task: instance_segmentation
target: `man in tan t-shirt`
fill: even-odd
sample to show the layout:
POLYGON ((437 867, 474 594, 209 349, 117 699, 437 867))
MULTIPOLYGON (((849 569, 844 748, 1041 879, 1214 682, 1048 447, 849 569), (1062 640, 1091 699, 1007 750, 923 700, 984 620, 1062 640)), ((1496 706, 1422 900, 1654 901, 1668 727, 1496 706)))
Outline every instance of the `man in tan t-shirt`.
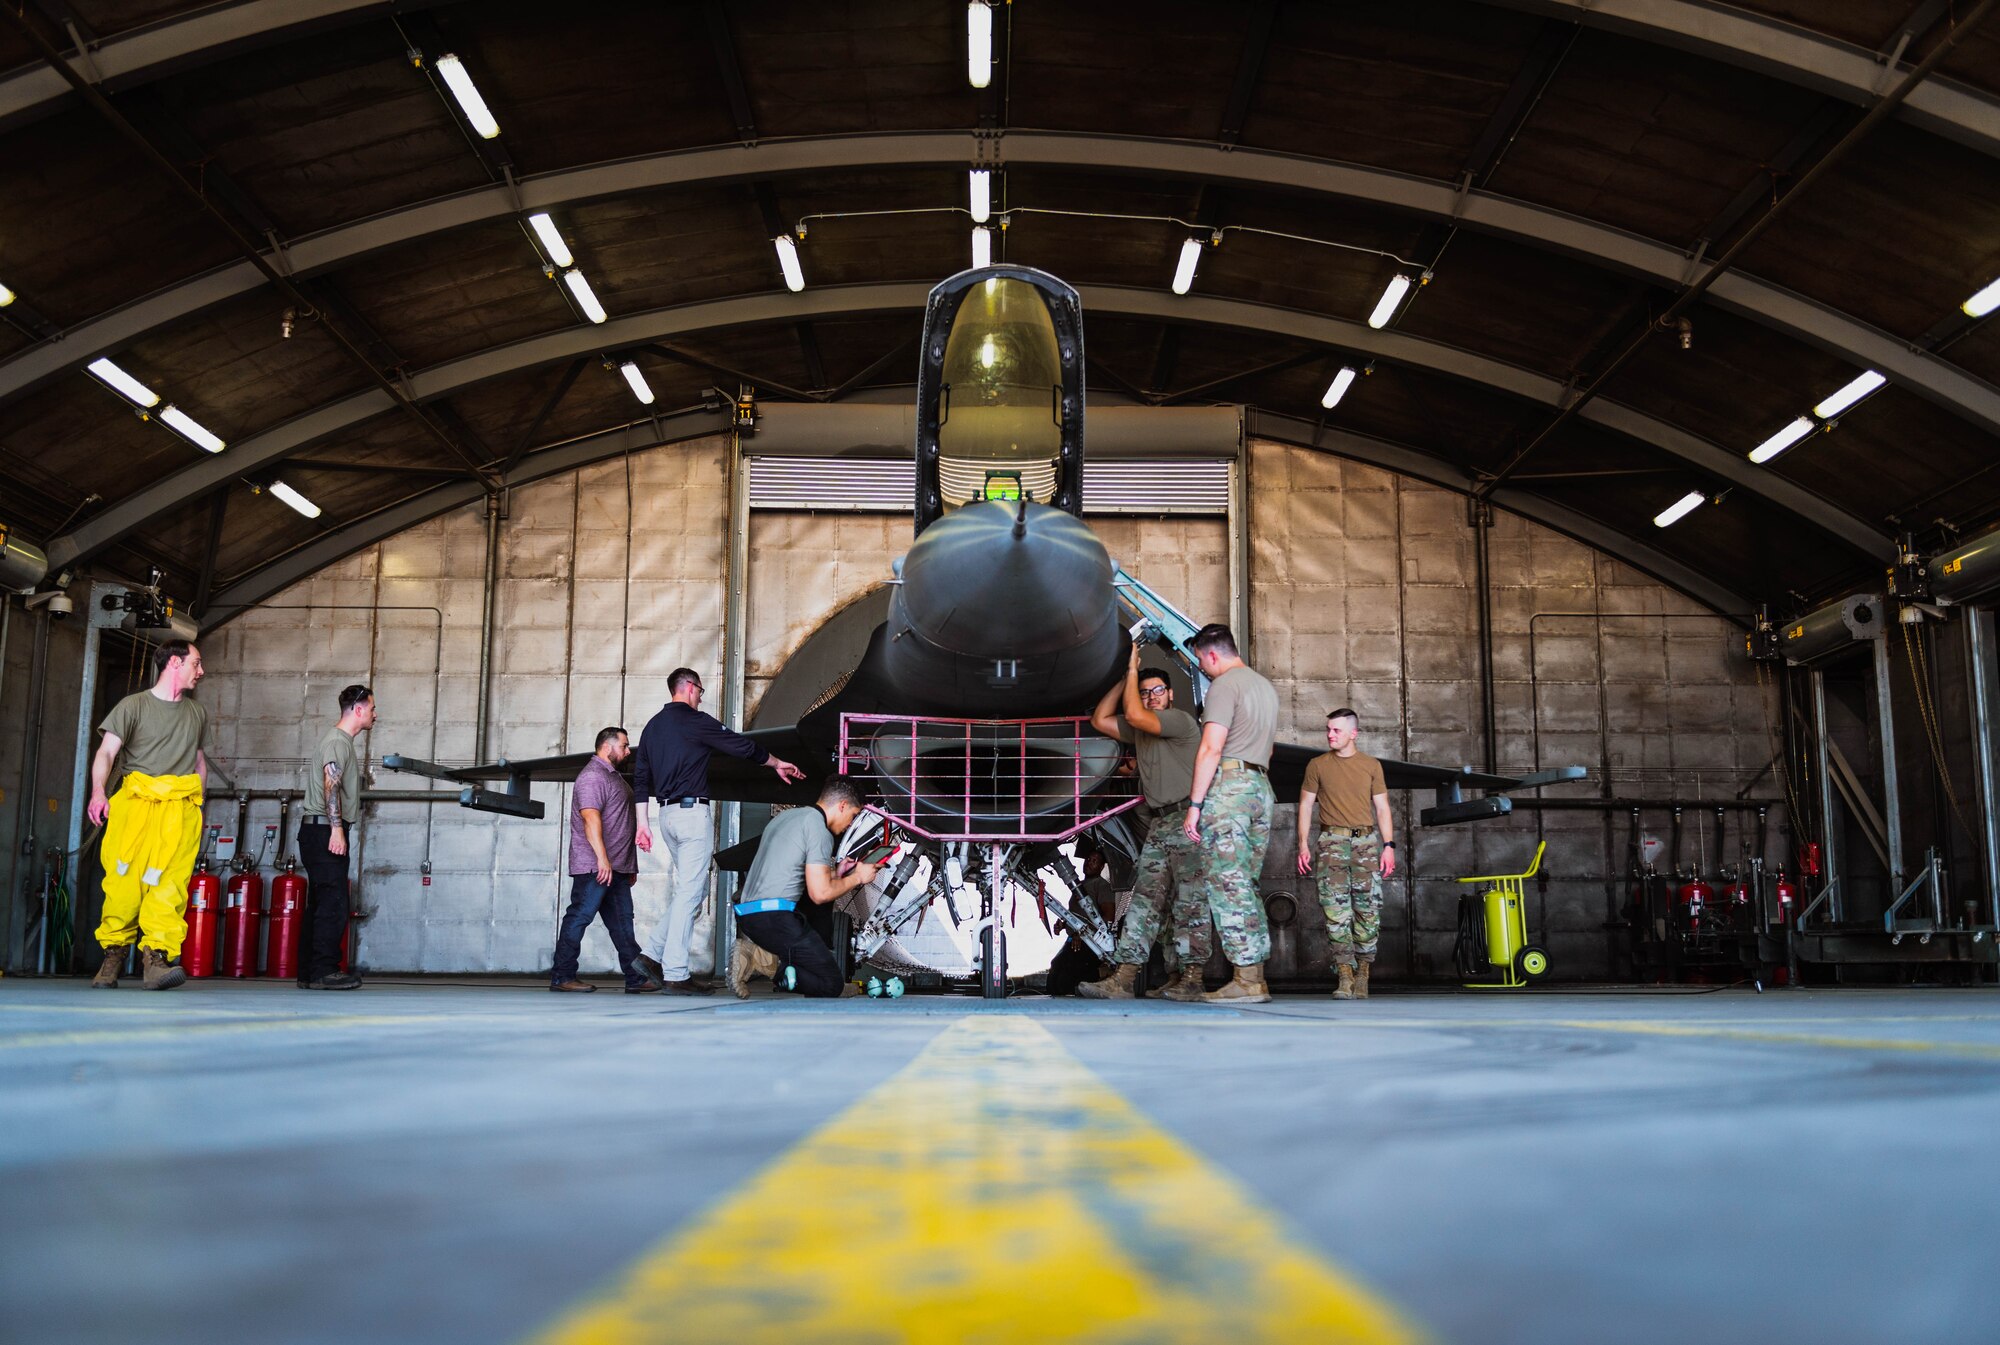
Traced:
POLYGON ((1302 876, 1315 869, 1309 831, 1316 814, 1321 827, 1316 882, 1339 976, 1335 999, 1367 998, 1369 970, 1378 946, 1382 878, 1395 872, 1393 821, 1380 761, 1357 750, 1358 716, 1351 707, 1331 710, 1326 721, 1329 752, 1313 759, 1306 768, 1298 808, 1298 871, 1302 876))

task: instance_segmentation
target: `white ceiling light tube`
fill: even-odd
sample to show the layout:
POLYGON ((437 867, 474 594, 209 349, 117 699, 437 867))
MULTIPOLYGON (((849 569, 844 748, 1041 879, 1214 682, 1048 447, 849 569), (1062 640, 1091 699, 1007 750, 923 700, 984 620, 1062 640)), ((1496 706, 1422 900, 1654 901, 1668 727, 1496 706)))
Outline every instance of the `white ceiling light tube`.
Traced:
POLYGON ((1823 420, 1831 420, 1872 394, 1886 383, 1886 377, 1873 369, 1866 371, 1820 402, 1813 409, 1813 415, 1823 420))
POLYGON ((528 221, 550 261, 558 268, 567 268, 573 265, 574 257, 549 214, 545 212, 531 215, 528 221))
POLYGON ((0 284, 0 307, 5 307, 13 303, 16 298, 15 292, 3 284, 0 284))
POLYGON ((1985 316, 2000 307, 2000 279, 1996 279, 1972 295, 1961 305, 1962 311, 1971 317, 1980 318, 1985 316))
POLYGON ((1356 370, 1350 366, 1344 366, 1335 375, 1322 397, 1321 401, 1323 409, 1332 409, 1340 402, 1357 376, 1356 370))
POLYGON ((1185 295, 1190 291, 1196 272, 1203 244, 1199 238, 1188 238, 1183 242, 1171 286, 1172 292, 1178 295, 1185 295))
POLYGON ((601 324, 607 320, 607 314, 595 295, 587 279, 580 270, 574 268, 563 272, 563 281, 591 323, 601 324))
POLYGON ((967 11, 967 72, 970 85, 977 89, 985 89, 991 81, 993 59, 993 12, 985 0, 969 0, 967 11))
POLYGON ((627 360, 621 363, 620 371, 640 404, 650 405, 655 401, 655 395, 635 362, 627 360))
POLYGON ((1789 423, 1748 454, 1750 461, 1761 464, 1770 461, 1811 434, 1815 428, 1815 422, 1809 417, 1801 416, 1789 423))
POLYGON ((199 447, 210 453, 221 453, 226 446, 224 441, 175 406, 169 405, 159 412, 159 419, 199 447))
POLYGON ((322 512, 320 507, 283 481, 273 481, 268 488, 270 493, 291 508, 308 519, 318 518, 322 512))
POLYGON ((496 138, 500 132, 499 126, 460 60, 455 54, 446 54, 437 59, 436 68, 455 98, 469 123, 477 134, 486 139, 496 138))
POLYGON ((791 292, 801 292, 805 286, 805 281, 795 239, 789 234, 779 234, 773 241, 786 285, 791 292))
POLYGON ((969 211, 974 223, 984 223, 989 219, 991 212, 991 172, 986 169, 970 169, 968 175, 969 211))
POLYGON ((991 265, 992 243, 992 231, 989 227, 979 226, 972 229, 972 267, 977 270, 991 265))
POLYGON ((156 393, 107 358, 99 358, 87 366, 90 373, 139 407, 150 408, 158 405, 161 399, 156 393))
POLYGON ((1705 502, 1706 497, 1702 491, 1690 491, 1657 515, 1653 521, 1656 527, 1667 528, 1682 519, 1705 502))
POLYGON ((1406 274, 1398 273, 1392 277, 1367 320, 1368 327, 1381 330, 1395 315, 1398 308, 1411 286, 1410 278, 1406 274))

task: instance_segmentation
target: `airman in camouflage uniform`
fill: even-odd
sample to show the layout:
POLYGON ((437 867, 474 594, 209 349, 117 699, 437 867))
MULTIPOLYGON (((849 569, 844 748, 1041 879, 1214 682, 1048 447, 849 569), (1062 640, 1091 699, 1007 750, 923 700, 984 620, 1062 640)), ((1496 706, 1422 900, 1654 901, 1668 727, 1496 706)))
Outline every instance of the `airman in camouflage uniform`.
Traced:
POLYGON ((1270 682, 1240 659, 1230 628, 1217 622, 1205 627, 1188 641, 1210 683, 1184 831, 1202 848, 1204 880, 1219 938, 1234 971, 1230 983, 1203 997, 1208 1002, 1268 1002, 1264 970, 1272 946, 1258 885, 1276 805, 1268 774, 1278 720, 1278 696, 1270 682))
POLYGON ((1298 872, 1314 872, 1339 978, 1336 999, 1367 998, 1369 972, 1377 950, 1381 902, 1381 880, 1396 868, 1392 821, 1381 762, 1357 750, 1358 717, 1352 709, 1344 707, 1330 712, 1326 729, 1330 751, 1308 763, 1301 789, 1298 812, 1298 872), (1322 826, 1316 849, 1311 845, 1310 832, 1315 817, 1322 826))

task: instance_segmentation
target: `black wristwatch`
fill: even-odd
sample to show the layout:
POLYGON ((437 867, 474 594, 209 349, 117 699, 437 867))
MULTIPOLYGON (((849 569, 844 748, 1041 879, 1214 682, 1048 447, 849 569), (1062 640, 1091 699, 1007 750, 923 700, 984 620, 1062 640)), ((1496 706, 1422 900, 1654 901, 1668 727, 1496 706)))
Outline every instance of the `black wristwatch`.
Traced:
POLYGON ((1396 848, 1396 844, 1393 840, 1382 842, 1381 847, 1383 849, 1391 849, 1396 848))

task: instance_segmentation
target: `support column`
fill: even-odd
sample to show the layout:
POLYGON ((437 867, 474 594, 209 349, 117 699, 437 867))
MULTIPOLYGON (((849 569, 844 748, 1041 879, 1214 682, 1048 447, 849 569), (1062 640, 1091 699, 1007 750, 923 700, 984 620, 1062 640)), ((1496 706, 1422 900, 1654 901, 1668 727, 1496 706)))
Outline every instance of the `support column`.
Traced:
POLYGON ((1249 448, 1245 443, 1228 465, 1227 568, 1229 603, 1228 621, 1237 640, 1239 652, 1246 661, 1254 663, 1251 600, 1251 589, 1249 448))
POLYGON ((1824 673, 1816 669, 1810 672, 1816 748, 1816 766, 1822 827, 1823 873, 1832 893, 1828 903, 1827 920, 1837 922, 1842 918, 1842 898, 1838 888, 1840 840, 1835 811, 1836 802, 1833 780, 1824 673))
POLYGON ((1995 682, 1995 618, 1991 611, 1970 607, 1964 611, 1969 667, 1971 723, 1979 797, 1979 810, 1989 910, 1987 922, 2000 927, 2000 811, 2000 780, 1996 780, 1995 703, 2000 694, 1995 682))
POLYGON ((1471 524, 1474 534, 1477 623, 1480 659, 1480 688, 1483 770, 1490 775, 1497 770, 1497 747, 1494 662, 1491 601, 1490 552, 1491 507, 1484 500, 1468 496, 1471 524))
POLYGON ((1873 649, 1879 739, 1883 770, 1886 838, 1891 872, 1890 891, 1899 893, 1905 884, 1905 874, 1898 765, 1890 679, 1892 670, 1889 656, 1887 634, 1874 638, 1873 649))
MULTIPOLYGON (((123 610, 107 610, 106 600, 122 596, 128 591, 117 585, 90 584, 85 594, 86 619, 70 805, 65 850, 68 857, 66 872, 72 895, 72 916, 80 907, 82 892, 78 877, 82 869, 81 855, 91 779, 91 765, 95 750, 95 692, 100 666, 101 630, 122 624, 123 610)), ((68 969, 49 966, 49 937, 45 927, 38 957, 38 972, 61 974, 68 969)))
MULTIPOLYGON (((745 713, 747 647, 747 605, 749 506, 749 474, 740 434, 732 434, 727 467, 729 501, 723 644, 723 722, 741 729, 747 728, 745 713)), ((718 973, 727 968, 733 934, 733 920, 730 903, 735 883, 734 876, 718 872, 715 876, 716 903, 713 930, 715 966, 718 973)), ((718 853, 740 842, 742 804, 728 801, 717 808, 718 853)))
POLYGON ((482 764, 487 762, 491 705, 491 668, 497 610, 497 591, 499 560, 499 530, 504 514, 501 495, 490 492, 486 497, 486 537, 482 592, 482 617, 478 675, 474 760, 482 764))

